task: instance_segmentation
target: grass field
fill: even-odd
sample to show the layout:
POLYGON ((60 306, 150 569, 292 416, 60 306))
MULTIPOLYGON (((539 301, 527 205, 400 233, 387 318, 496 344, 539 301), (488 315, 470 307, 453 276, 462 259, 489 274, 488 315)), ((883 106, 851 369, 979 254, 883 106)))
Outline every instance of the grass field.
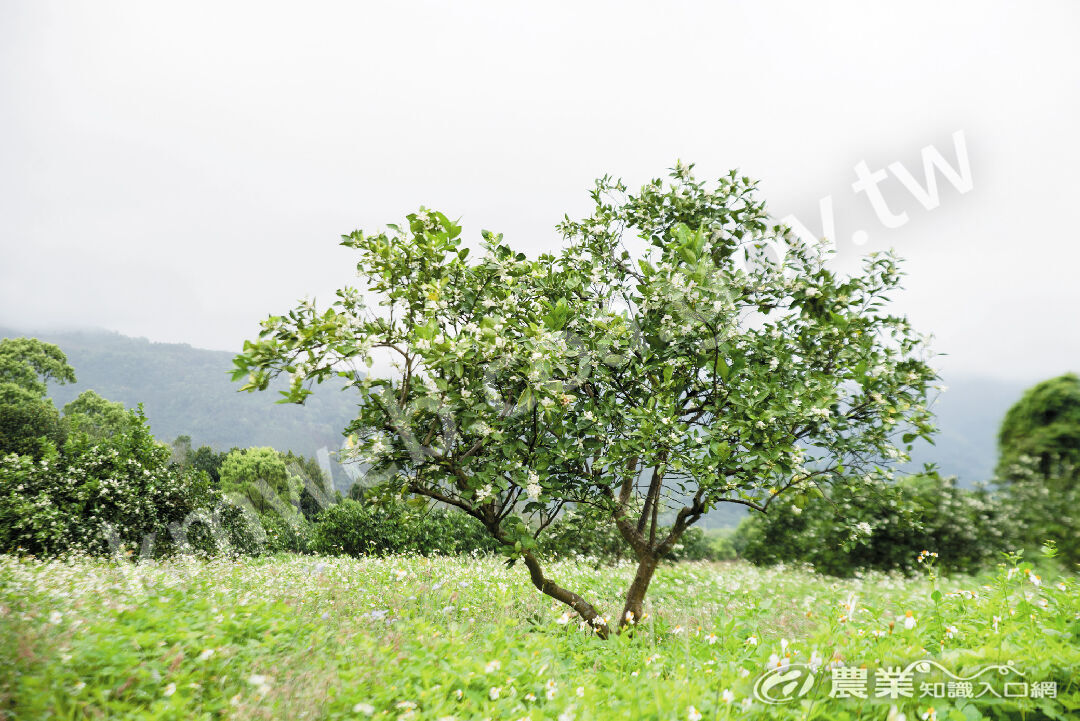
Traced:
MULTIPOLYGON (((1080 712, 1080 604, 1078 579, 1018 568, 979 578, 909 579, 879 574, 841 581, 794 569, 760 569, 740 564, 683 564, 661 568, 650 590, 648 614, 632 633, 604 642, 579 629, 577 621, 529 585, 524 570, 493 559, 399 557, 379 559, 297 557, 128 564, 86 560, 46 562, 0 556, 0 706, 8 718, 299 719, 564 719, 891 718, 895 719, 1076 718, 1080 712), (1022 679, 1028 686, 1022 698, 960 698, 968 689, 937 670, 914 675, 911 698, 877 682, 878 669, 912 664, 930 658, 955 676, 971 676, 985 667, 1013 662, 1016 673, 987 672, 973 682, 973 694, 1003 692, 1005 681, 1022 679), (778 667, 798 680, 794 701, 769 705, 753 695, 764 673, 778 667), (866 699, 829 697, 841 691, 833 667, 850 676, 867 667, 866 699), (944 699, 928 695, 946 688, 944 699)), ((614 610, 633 569, 594 568, 586 562, 552 564, 548 574, 614 610)), ((784 697, 783 684, 772 687, 766 698, 784 697)))

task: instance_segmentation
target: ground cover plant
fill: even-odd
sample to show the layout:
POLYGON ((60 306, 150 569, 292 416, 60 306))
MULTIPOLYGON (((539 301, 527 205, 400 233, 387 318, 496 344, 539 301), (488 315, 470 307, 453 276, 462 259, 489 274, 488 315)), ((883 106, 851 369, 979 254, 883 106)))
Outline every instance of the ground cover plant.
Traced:
MULTIPOLYGON (((301 557, 116 562, 102 559, 42 560, 4 556, 0 558, 0 704, 5 718, 304 719, 682 719, 775 718, 806 719, 889 718, 896 719, 1071 718, 1080 710, 1080 600, 1077 577, 1011 562, 986 576, 935 578, 926 573, 926 556, 916 577, 875 573, 839 580, 795 568, 688 562, 660 566, 638 630, 601 642, 560 604, 541 594, 497 557, 301 557), (874 670, 930 658, 957 675, 1011 662, 1031 682, 1056 682, 1055 698, 920 698, 921 675, 911 698, 876 697, 830 698, 832 667, 874 670), (815 670, 814 687, 788 704, 766 704, 754 696, 761 675, 777 667, 815 670)), ((635 572, 633 563, 602 571, 574 561, 550 564, 552 575, 588 590, 600 601, 614 604, 635 572)))

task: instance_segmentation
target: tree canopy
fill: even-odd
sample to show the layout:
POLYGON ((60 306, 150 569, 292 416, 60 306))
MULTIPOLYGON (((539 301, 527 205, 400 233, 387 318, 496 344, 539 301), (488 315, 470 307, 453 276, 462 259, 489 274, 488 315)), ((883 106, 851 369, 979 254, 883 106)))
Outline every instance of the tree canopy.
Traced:
POLYGON ((534 539, 568 504, 594 506, 611 519, 635 553, 639 567, 618 622, 625 625, 642 618, 642 602, 657 563, 691 525, 719 502, 739 503, 763 512, 781 494, 825 493, 831 480, 874 471, 881 460, 903 458, 910 442, 933 431, 924 398, 936 375, 926 362, 925 340, 903 319, 883 310, 901 277, 893 255, 867 256, 860 274, 844 278, 829 269, 827 247, 802 245, 786 227, 771 222, 753 182, 732 173, 710 188, 679 164, 666 185, 657 179, 635 193, 608 177, 596 182, 591 216, 560 224, 563 250, 531 260, 493 233, 483 232, 480 257, 472 259, 459 225, 440 212, 423 209, 380 234, 351 233, 342 244, 356 250, 362 287, 340 289, 332 306, 320 310, 309 300, 284 316, 271 316, 237 359, 235 377, 249 390, 263 389, 281 373, 292 381, 282 400, 302 403, 315 385, 339 375, 360 394, 358 417, 347 429, 354 459, 379 478, 394 479, 408 492, 458 507, 481 522, 512 558, 522 558, 537 589, 571 606, 605 636, 609 623, 585 598, 545 576, 534 539), (368 374, 369 367, 392 358, 392 373, 368 374))
POLYGON ((247 500, 260 515, 274 510, 286 516, 291 510, 288 505, 299 505, 302 484, 299 478, 291 474, 279 452, 270 447, 256 447, 230 452, 220 467, 221 491, 247 500))
POLYGON ((82 393, 73 401, 63 406, 64 419, 70 433, 82 433, 94 440, 100 440, 129 430, 133 419, 123 404, 107 400, 90 389, 82 393))
POLYGON ((65 355, 57 346, 32 338, 5 338, 0 341, 0 384, 11 383, 34 393, 40 397, 44 397, 47 391, 46 382, 53 381, 62 384, 76 382, 74 371, 68 363, 65 355))
POLYGON ((1041 474, 1049 474, 1054 465, 1064 463, 1080 467, 1080 377, 1071 373, 1041 382, 1026 391, 1020 400, 1006 414, 999 433, 999 478, 1007 480, 1017 475, 1014 467, 1024 459, 1036 466, 1041 474))
POLYGON ((14 453, 38 457, 63 444, 65 434, 58 411, 46 396, 48 380, 62 383, 75 382, 75 374, 62 351, 56 346, 31 338, 5 338, 0 341, 0 455, 14 453))

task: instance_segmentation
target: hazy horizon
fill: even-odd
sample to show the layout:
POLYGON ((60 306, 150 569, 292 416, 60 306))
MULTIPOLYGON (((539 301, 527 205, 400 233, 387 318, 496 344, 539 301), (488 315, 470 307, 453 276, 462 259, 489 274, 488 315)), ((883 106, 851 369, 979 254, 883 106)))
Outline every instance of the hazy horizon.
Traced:
POLYGON ((1019 8, 1002 3, 910 4, 899 12, 857 3, 672 4, 659 14, 646 4, 551 4, 532 9, 493 3, 378 7, 333 2, 295 13, 288 4, 183 4, 12 2, 0 6, 0 141, 5 161, 0 174, 0 324, 25 328, 96 327, 157 341, 234 351, 257 334, 259 319, 291 309, 305 294, 321 300, 355 279, 350 251, 337 245, 340 234, 385 226, 424 204, 461 218, 466 238, 476 241, 482 228, 503 232, 510 243, 532 254, 558 247, 557 220, 587 211, 591 179, 609 172, 636 187, 682 158, 708 179, 734 168, 761 180, 762 194, 778 219, 793 214, 814 234, 824 233, 818 200, 832 197, 839 264, 848 265, 864 252, 893 247, 906 260, 906 290, 895 302, 919 330, 934 334, 942 372, 1034 381, 1079 368, 1080 328, 1069 312, 1080 300, 1080 247, 1066 218, 1077 190, 1080 48, 1072 39, 1080 7, 1066 1, 1019 8), (933 146, 948 167, 960 170, 955 134, 960 132, 968 159, 967 192, 936 171, 937 193, 927 192, 923 150, 933 146), (853 189, 862 166, 877 177, 887 215, 874 210, 870 193, 853 189))

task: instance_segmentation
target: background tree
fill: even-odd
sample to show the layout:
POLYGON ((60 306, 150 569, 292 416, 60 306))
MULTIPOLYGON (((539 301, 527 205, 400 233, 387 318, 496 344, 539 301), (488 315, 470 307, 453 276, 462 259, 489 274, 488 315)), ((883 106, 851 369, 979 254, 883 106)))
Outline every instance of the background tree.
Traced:
POLYGON ((299 509, 301 513, 307 520, 312 521, 326 508, 338 500, 340 495, 333 487, 332 483, 316 459, 310 458, 288 451, 281 456, 290 473, 301 481, 302 485, 299 501, 299 509))
POLYGON ((5 338, 0 341, 0 383, 11 383, 43 397, 47 394, 47 382, 52 381, 60 384, 76 382, 74 371, 68 363, 65 355, 57 346, 39 341, 33 338, 5 338))
POLYGON ((643 599, 657 564, 710 508, 725 501, 764 511, 781 493, 823 493, 830 482, 886 458, 904 458, 901 446, 932 432, 924 396, 935 375, 925 362, 923 341, 904 319, 881 311, 900 278, 894 257, 872 255, 856 277, 841 277, 826 267, 826 249, 801 245, 784 226, 771 225, 750 181, 730 174, 710 190, 679 165, 667 186, 655 180, 635 195, 606 178, 596 184, 592 217, 559 226, 567 242, 563 252, 530 260, 485 231, 482 258, 470 262, 457 225, 439 212, 423 210, 378 236, 355 232, 342 243, 359 251, 358 273, 367 286, 340 290, 333 306, 320 312, 310 303, 264 322, 259 341, 246 343, 233 378, 249 377, 245 389, 263 389, 279 374, 288 373, 292 382, 284 400, 302 403, 315 384, 340 375, 361 393, 358 418, 348 429, 357 460, 382 477, 396 478, 404 490, 457 507, 480 521, 512 558, 522 558, 537 589, 565 603, 606 635, 607 623, 587 600, 544 575, 534 540, 568 504, 592 505, 611 517, 639 563, 619 623, 641 619, 643 599), (393 358, 398 372, 373 376, 364 372, 381 353, 393 358), (364 296, 379 298, 374 311, 365 305, 364 296), (632 255, 623 241, 645 249, 632 255))
POLYGON ((132 418, 123 404, 104 399, 91 389, 82 393, 73 401, 64 406, 64 422, 70 434, 84 434, 93 440, 100 440, 112 435, 123 434, 129 430, 132 418))
POLYGON ((1080 563, 1080 480, 1080 379, 1072 373, 1039 383, 1028 390, 1006 414, 999 435, 999 460, 996 477, 1005 490, 1019 525, 1021 542, 1030 547, 1036 547, 1048 539, 1056 542, 1066 562, 1080 563))
POLYGON ((60 416, 52 402, 12 383, 0 383, 0 456, 11 453, 39 458, 62 446, 66 436, 60 416))
POLYGON ((300 479, 290 473, 281 455, 274 449, 266 447, 256 447, 231 452, 225 459, 220 468, 221 490, 227 494, 235 494, 247 500, 258 513, 265 514, 274 511, 283 516, 288 515, 299 503, 302 486, 300 479))
POLYGON ((75 381, 75 374, 59 347, 30 338, 6 338, 0 341, 0 455, 12 453, 41 457, 63 444, 66 435, 59 414, 51 400, 47 399, 47 382, 52 381, 62 384, 75 381))
POLYGON ((1080 378, 1071 373, 1041 382, 1026 391, 1020 400, 1010 408, 1003 420, 998 438, 999 448, 998 478, 1007 481, 1015 476, 1013 466, 1023 461, 1024 465, 1034 464, 1036 471, 1048 476, 1056 464, 1064 463, 1080 467, 1080 378))
POLYGON ((174 462, 186 468, 190 468, 207 473, 214 488, 220 488, 220 473, 222 465, 229 454, 240 449, 234 447, 228 451, 216 451, 212 448, 204 445, 196 449, 192 449, 191 437, 187 435, 180 435, 172 443, 174 462))

